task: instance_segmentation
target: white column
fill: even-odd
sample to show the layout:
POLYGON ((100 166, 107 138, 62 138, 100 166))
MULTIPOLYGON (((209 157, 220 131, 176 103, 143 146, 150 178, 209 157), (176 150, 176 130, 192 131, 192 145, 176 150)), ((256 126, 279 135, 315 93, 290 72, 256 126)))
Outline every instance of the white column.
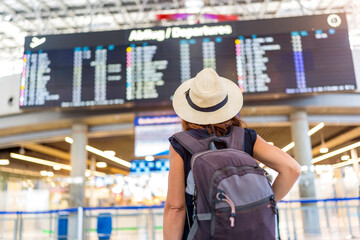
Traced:
MULTIPOLYGON (((86 124, 80 123, 74 123, 72 127, 72 136, 73 142, 71 146, 71 167, 70 176, 71 180, 70 187, 70 200, 69 204, 71 208, 76 208, 83 207, 85 203, 85 173, 87 161, 87 153, 86 149, 87 141, 87 133, 88 129, 86 124)), ((82 240, 84 236, 84 224, 78 223, 81 218, 83 222, 82 211, 78 211, 81 215, 80 217, 77 215, 70 215, 68 223, 68 239, 73 239, 82 240)))
POLYGON ((351 152, 351 159, 353 162, 353 169, 356 175, 356 182, 357 180, 356 184, 358 193, 360 196, 360 182, 359 169, 358 154, 356 149, 352 149, 351 152))
MULTIPOLYGON (((304 111, 298 111, 291 114, 290 118, 291 122, 292 137, 295 144, 294 150, 295 158, 301 166, 306 166, 305 171, 302 171, 301 175, 299 179, 299 183, 300 197, 305 199, 308 198, 315 199, 316 197, 314 178, 313 166, 311 162, 312 158, 312 149, 310 137, 308 135, 309 127, 308 129, 307 113, 304 111)), ((317 203, 303 203, 302 206, 311 207, 309 210, 302 210, 302 218, 304 230, 306 234, 319 234, 320 232, 319 218, 317 208, 316 209, 317 203)))
POLYGON ((7 180, 5 176, 2 176, 0 173, 0 191, 1 191, 5 192, 6 190, 6 184, 7 180))
POLYGON ((91 172, 90 181, 89 204, 90 207, 95 207, 97 206, 97 202, 95 198, 94 197, 94 193, 95 177, 94 172, 95 174, 96 166, 96 158, 93 156, 92 155, 90 167, 91 172))

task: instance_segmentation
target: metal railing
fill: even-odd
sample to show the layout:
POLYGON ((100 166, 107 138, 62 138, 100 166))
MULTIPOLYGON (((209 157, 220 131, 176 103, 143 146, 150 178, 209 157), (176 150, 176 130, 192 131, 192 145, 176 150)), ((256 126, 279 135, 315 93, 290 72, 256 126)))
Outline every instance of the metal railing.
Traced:
POLYGON ((0 212, 0 239, 3 240, 11 239, 15 240, 22 239, 36 239, 40 240, 44 239, 58 239, 68 236, 64 235, 64 236, 59 235, 58 227, 58 223, 61 222, 61 219, 66 219, 72 214, 77 216, 79 210, 76 208, 71 208, 69 209, 60 210, 40 211, 29 211, 5 212, 7 211, 0 212))
MULTIPOLYGON (((162 239, 163 205, 157 206, 131 206, 121 207, 75 208, 60 210, 28 212, 0 212, 0 240, 44 240, 52 239, 56 240, 75 239, 139 239, 158 240, 162 239)), ((281 239, 292 240, 314 239, 318 240, 345 239, 357 239, 360 235, 360 209, 359 202, 360 198, 338 198, 336 199, 311 199, 287 201, 282 201, 278 204, 279 216, 279 226, 281 239), (310 224, 313 229, 306 229, 309 225, 304 218, 310 213, 315 213, 319 221, 312 219, 316 224, 310 224)))
POLYGON ((313 239, 335 240, 342 239, 360 239, 360 207, 359 203, 360 197, 356 198, 343 198, 321 199, 308 199, 285 201, 281 201, 278 205, 280 222, 279 220, 281 239, 293 240, 304 239, 308 240, 313 239), (317 217, 318 221, 313 219, 313 229, 306 230, 307 223, 305 222, 304 215, 312 215, 308 213, 313 213, 312 216, 317 217))

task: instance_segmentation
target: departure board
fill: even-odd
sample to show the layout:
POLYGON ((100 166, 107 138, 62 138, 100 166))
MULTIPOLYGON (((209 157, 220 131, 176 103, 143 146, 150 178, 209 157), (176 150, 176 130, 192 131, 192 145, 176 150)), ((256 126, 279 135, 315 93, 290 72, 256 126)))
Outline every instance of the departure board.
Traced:
POLYGON ((303 94, 344 91, 353 91, 357 88, 349 41, 345 14, 322 15, 287 18, 188 25, 112 31, 26 37, 21 82, 20 108, 59 107, 81 107, 114 105, 125 106, 140 106, 144 104, 155 106, 161 102, 169 103, 176 88, 184 81, 195 76, 202 68, 213 68, 222 76, 234 81, 244 93, 245 100, 248 96, 263 96, 303 94))

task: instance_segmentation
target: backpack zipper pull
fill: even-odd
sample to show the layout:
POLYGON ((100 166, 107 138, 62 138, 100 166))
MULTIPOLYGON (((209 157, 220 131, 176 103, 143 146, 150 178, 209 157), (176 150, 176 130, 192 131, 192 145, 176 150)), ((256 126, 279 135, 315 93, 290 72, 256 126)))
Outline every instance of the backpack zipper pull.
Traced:
POLYGON ((273 194, 270 198, 271 206, 274 213, 277 214, 276 203, 274 195, 273 194))
POLYGON ((234 227, 236 213, 235 215, 235 206, 232 200, 223 192, 218 192, 216 195, 217 200, 222 201, 223 201, 229 204, 231 209, 231 213, 229 218, 230 222, 230 226, 233 227, 234 227))

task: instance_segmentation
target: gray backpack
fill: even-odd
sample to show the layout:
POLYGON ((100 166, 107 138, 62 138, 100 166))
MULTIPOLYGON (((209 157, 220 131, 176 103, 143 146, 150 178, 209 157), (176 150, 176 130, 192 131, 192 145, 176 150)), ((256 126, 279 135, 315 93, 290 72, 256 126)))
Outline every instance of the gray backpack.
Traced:
POLYGON ((251 156, 243 151, 244 129, 239 127, 233 127, 231 133, 227 136, 219 137, 212 135, 204 139, 197 139, 192 136, 186 131, 180 132, 174 135, 175 139, 192 154, 191 163, 191 171, 187 180, 187 193, 192 187, 193 195, 194 211, 193 218, 194 222, 190 229, 188 239, 218 239, 271 240, 275 239, 276 229, 275 223, 276 205, 272 188, 270 183, 267 178, 267 174, 257 163, 251 156))

